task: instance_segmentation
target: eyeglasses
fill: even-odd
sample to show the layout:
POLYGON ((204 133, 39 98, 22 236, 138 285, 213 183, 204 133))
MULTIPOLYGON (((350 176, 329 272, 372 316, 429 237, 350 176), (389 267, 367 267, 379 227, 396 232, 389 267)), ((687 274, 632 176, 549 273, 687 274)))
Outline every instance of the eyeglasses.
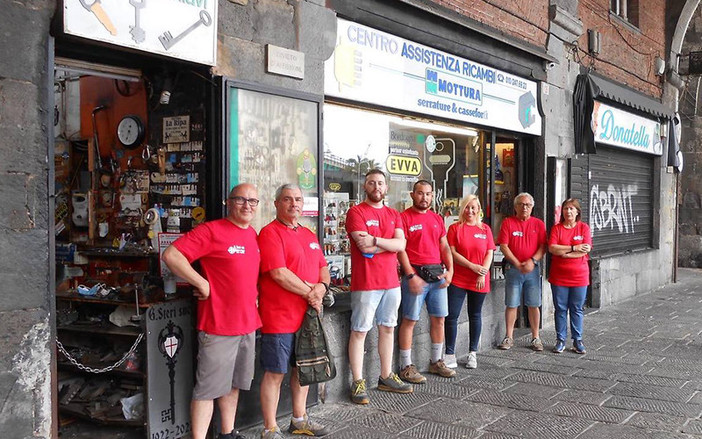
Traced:
POLYGON ((259 200, 255 198, 247 198, 239 196, 234 196, 232 197, 228 197, 228 199, 234 201, 235 204, 241 206, 247 203, 252 207, 256 207, 259 203, 259 200))
POLYGON ((522 207, 526 207, 530 208, 533 207, 533 204, 529 203, 517 203, 517 206, 522 207))

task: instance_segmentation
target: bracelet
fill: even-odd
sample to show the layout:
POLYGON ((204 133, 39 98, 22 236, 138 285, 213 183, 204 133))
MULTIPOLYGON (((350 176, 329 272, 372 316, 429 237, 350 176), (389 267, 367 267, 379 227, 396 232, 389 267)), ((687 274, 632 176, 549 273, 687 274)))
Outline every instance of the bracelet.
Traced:
POLYGON ((325 293, 328 293, 330 288, 330 285, 329 284, 324 282, 320 282, 325 288, 325 293))
POLYGON ((375 235, 373 238, 373 246, 377 246, 377 238, 375 235))
POLYGON ((571 252, 574 252, 575 251, 574 246, 575 245, 571 245, 571 252))

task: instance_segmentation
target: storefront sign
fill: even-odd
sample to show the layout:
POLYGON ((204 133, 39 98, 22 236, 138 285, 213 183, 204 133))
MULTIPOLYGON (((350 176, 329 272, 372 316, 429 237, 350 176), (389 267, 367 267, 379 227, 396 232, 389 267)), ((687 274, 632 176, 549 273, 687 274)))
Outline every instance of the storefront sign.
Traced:
POLYGON ((146 313, 146 345, 148 362, 148 428, 147 435, 149 439, 171 438, 175 439, 190 435, 191 430, 190 413, 190 404, 193 386, 193 326, 191 313, 193 309, 190 299, 172 301, 151 306, 146 313))
POLYGON ((397 155, 388 155, 386 162, 386 169, 391 174, 418 176, 421 172, 421 162, 417 157, 397 155))
POLYGON ((118 1, 82 0, 63 0, 63 11, 64 33, 130 48, 209 65, 216 65, 217 35, 217 0, 140 0, 118 1))
POLYGON ((644 118, 599 102, 595 100, 592 115, 592 128, 595 135, 595 141, 601 143, 651 154, 662 155, 662 144, 660 134, 660 124, 656 121, 644 118))
POLYGON ((190 116, 177 116, 175 117, 167 117, 163 118, 163 138, 162 142, 166 144, 177 143, 182 143, 189 142, 190 138, 190 116))
POLYGON ((305 197, 303 200, 302 216, 310 216, 315 217, 319 215, 319 197, 305 197))
POLYGON ((174 275, 163 261, 162 259, 163 253, 169 246, 179 238, 184 235, 181 233, 158 233, 158 249, 159 253, 160 275, 165 279, 170 279, 175 277, 177 283, 184 285, 188 283, 183 279, 174 275))
POLYGON ((304 79, 304 70, 305 60, 304 53, 268 44, 266 45, 267 61, 267 72, 273 73, 300 79, 304 79))
POLYGON ((537 135, 541 135, 541 118, 536 107, 537 83, 532 81, 383 32, 338 18, 337 34, 338 44, 333 55, 325 64, 325 91, 327 95, 504 129, 537 135))

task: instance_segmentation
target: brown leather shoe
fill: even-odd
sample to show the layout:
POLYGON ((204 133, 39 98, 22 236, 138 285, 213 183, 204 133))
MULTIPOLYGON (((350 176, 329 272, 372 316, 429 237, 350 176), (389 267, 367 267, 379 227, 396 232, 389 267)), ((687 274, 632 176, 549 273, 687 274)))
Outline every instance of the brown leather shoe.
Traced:
POLYGON ((430 362, 429 369, 428 368, 429 373, 435 374, 446 378, 450 378, 456 375, 456 371, 447 367, 443 360, 438 360, 437 362, 433 363, 430 362))
POLYGON ((426 382, 426 377, 420 374, 414 364, 410 364, 401 370, 399 374, 400 378, 404 381, 414 384, 422 384, 426 382))

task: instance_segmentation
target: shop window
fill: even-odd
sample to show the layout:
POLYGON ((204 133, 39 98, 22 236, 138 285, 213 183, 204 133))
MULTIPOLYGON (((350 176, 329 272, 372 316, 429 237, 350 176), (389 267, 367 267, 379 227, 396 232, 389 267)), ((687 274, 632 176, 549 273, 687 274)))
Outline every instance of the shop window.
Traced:
MULTIPOLYGON (((490 203, 485 203, 486 187, 490 178, 490 144, 485 133, 477 130, 433 121, 412 119, 395 115, 330 104, 324 104, 324 200, 323 225, 324 249, 337 284, 342 284, 350 272, 349 241, 345 231, 345 216, 348 208, 364 199, 363 182, 365 173, 374 167, 383 170, 387 176, 389 188, 384 203, 400 212, 413 204, 410 195, 414 182, 425 178, 433 183, 435 191, 433 210, 443 215, 447 226, 457 219, 459 199, 469 194, 479 194, 486 215, 490 215, 490 203)), ((514 195, 514 143, 505 143, 495 146, 496 184, 500 186, 495 192, 505 196, 505 200, 514 195)), ((507 214, 509 209, 499 206, 501 213, 507 214)))
POLYGON ((639 0, 610 0, 610 12, 633 25, 634 26, 639 27, 639 0))
POLYGON ((258 230, 275 218, 274 195, 279 186, 290 183, 300 185, 305 201, 301 223, 316 232, 319 212, 318 168, 319 106, 318 102, 245 89, 230 87, 228 91, 228 169, 226 191, 238 183, 246 182, 255 184, 258 188, 260 202, 253 225, 258 230))

